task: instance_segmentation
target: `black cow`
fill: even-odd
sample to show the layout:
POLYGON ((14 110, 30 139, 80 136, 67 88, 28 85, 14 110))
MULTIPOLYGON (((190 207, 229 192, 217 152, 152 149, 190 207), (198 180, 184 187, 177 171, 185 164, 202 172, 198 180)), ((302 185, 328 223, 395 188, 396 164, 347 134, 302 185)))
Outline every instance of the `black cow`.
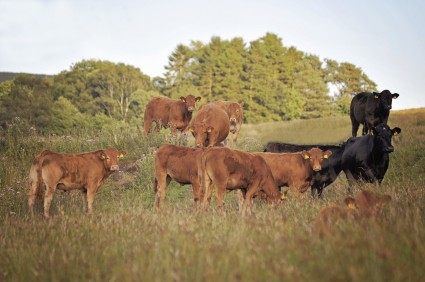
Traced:
POLYGON ((351 188, 354 184, 358 184, 362 181, 378 184, 380 185, 384 177, 389 165, 389 154, 395 150, 391 143, 392 136, 398 135, 401 131, 401 129, 397 127, 391 129, 387 124, 380 124, 375 127, 370 128, 372 135, 367 135, 359 137, 352 137, 346 142, 344 151, 342 157, 342 167, 347 177, 349 185, 348 192, 351 193, 351 188))
POLYGON ((351 102, 350 109, 350 116, 352 124, 352 136, 356 138, 359 125, 362 124, 363 126, 362 135, 367 134, 370 128, 377 125, 381 123, 387 124, 388 119, 390 111, 392 107, 392 99, 396 99, 400 95, 396 93, 392 94, 389 90, 385 90, 380 93, 379 92, 367 93, 360 93, 354 96, 351 102))
POLYGON ((294 152, 300 152, 304 150, 308 151, 312 148, 317 147, 324 151, 329 150, 332 152, 331 156, 327 159, 323 159, 322 167, 321 171, 314 173, 311 189, 312 189, 312 196, 321 198, 322 196, 323 189, 331 184, 335 181, 339 174, 342 170, 341 161, 342 155, 344 151, 344 144, 338 145, 300 145, 287 143, 277 142, 270 142, 265 146, 264 152, 287 152, 285 153, 294 152))

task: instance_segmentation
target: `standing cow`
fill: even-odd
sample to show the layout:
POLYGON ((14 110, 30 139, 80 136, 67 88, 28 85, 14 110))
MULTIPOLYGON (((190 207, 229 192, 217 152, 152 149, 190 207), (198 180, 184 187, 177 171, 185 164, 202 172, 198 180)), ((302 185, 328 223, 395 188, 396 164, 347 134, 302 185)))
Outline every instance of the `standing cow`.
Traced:
POLYGON ((242 190, 245 198, 241 210, 242 214, 250 211, 251 200, 253 195, 257 192, 261 190, 265 193, 272 202, 280 202, 282 195, 274 180, 270 169, 262 157, 249 153, 222 147, 216 147, 212 148, 208 148, 202 155, 200 167, 201 183, 202 189, 204 194, 201 207, 204 209, 211 196, 213 183, 216 185, 217 193, 217 207, 222 210, 224 195, 227 191, 238 189, 242 190))
POLYGON ((329 157, 324 159, 321 166, 322 170, 313 173, 311 190, 313 198, 317 196, 320 198, 322 197, 323 189, 333 183, 337 178, 342 169, 341 161, 343 152, 344 152, 345 144, 337 145, 324 145, 320 144, 300 145, 288 143, 278 142, 269 142, 265 147, 264 152, 286 153, 290 153, 299 152, 306 150, 307 151, 315 147, 316 147, 324 151, 328 150, 332 153, 329 157))
POLYGON ((236 146, 238 135, 242 125, 243 121, 243 107, 244 103, 243 102, 239 103, 231 101, 215 101, 210 103, 221 107, 227 114, 229 119, 230 127, 230 133, 232 133, 232 137, 228 137, 226 140, 226 144, 227 144, 227 140, 231 140, 232 142, 231 141, 232 146, 236 146))
POLYGON ((351 193, 351 187, 355 184, 359 184, 362 180, 372 183, 381 184, 389 165, 389 154, 395 150, 391 143, 392 136, 400 134, 401 129, 397 127, 390 129, 388 125, 384 124, 380 124, 371 128, 372 135, 367 135, 359 137, 351 138, 346 142, 344 151, 342 157, 342 167, 347 177, 349 185, 348 192, 351 193))
POLYGON ((198 176, 198 160, 199 162, 204 149, 198 148, 193 148, 171 145, 162 145, 157 151, 155 155, 155 182, 154 186, 155 198, 154 207, 159 208, 163 206, 164 202, 166 189, 172 179, 182 185, 190 184, 192 185, 194 201, 194 207, 196 208, 200 198, 200 186, 198 176))
POLYGON ((161 127, 167 128, 170 127, 174 135, 178 129, 181 133, 186 129, 192 118, 192 114, 195 109, 195 105, 202 97, 194 97, 192 94, 177 100, 166 97, 155 97, 147 105, 144 116, 144 129, 147 134, 151 133, 152 122, 156 123, 155 131, 158 132, 161 127))
POLYGON ((375 126, 381 123, 387 124, 388 119, 390 111, 392 107, 392 100, 398 98, 399 94, 396 93, 392 94, 389 90, 385 90, 380 93, 379 92, 367 93, 360 93, 354 96, 351 103, 350 108, 350 116, 352 124, 352 137, 356 137, 359 126, 361 123, 363 126, 362 135, 367 134, 370 128, 375 126))
POLYGON ((79 154, 61 154, 46 150, 36 157, 32 164, 29 176, 29 188, 28 199, 29 209, 32 215, 35 198, 37 196, 41 197, 44 182, 46 189, 44 200, 44 215, 47 220, 49 217, 49 211, 52 199, 56 189, 67 191, 77 189, 82 191, 83 202, 88 204, 88 213, 91 214, 93 210, 93 203, 96 193, 112 173, 119 170, 119 166, 118 159, 125 156, 126 152, 123 151, 119 152, 114 148, 108 148, 108 149, 79 154))
POLYGON ((229 134, 230 125, 228 116, 226 112, 221 108, 211 103, 209 103, 202 106, 199 110, 197 114, 193 119, 188 129, 192 133, 195 138, 195 147, 210 147, 218 145, 226 139, 229 134))

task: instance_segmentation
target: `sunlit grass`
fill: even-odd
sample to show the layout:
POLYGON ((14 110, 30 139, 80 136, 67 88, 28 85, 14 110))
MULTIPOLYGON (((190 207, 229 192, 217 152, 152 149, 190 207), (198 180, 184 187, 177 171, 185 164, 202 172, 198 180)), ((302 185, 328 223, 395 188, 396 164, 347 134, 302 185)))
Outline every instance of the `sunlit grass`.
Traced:
MULTIPOLYGON (((390 166, 382 187, 376 188, 367 183, 367 188, 390 194, 393 200, 382 219, 362 222, 343 222, 335 227, 329 235, 321 236, 315 231, 313 223, 316 215, 324 205, 342 204, 346 187, 345 177, 342 173, 335 183, 324 190, 324 200, 306 200, 289 199, 284 205, 270 206, 261 202, 255 202, 252 216, 240 217, 236 196, 230 192, 225 197, 225 213, 216 212, 213 202, 207 212, 194 212, 191 185, 181 186, 172 181, 167 190, 165 210, 153 210, 153 151, 168 138, 166 132, 157 137, 147 137, 136 130, 123 128, 118 132, 103 132, 94 134, 78 133, 69 137, 43 137, 28 134, 25 129, 0 136, 0 248, 0 281, 206 281, 421 281, 425 274, 423 263, 425 259, 425 109, 417 110, 392 112, 389 125, 402 128, 402 133, 394 139, 395 151, 391 156, 390 166), (42 202, 36 204, 36 217, 29 218, 26 201, 28 171, 33 157, 45 148, 63 152, 89 151, 112 145, 129 152, 121 166, 135 165, 135 170, 123 171, 111 176, 96 196, 93 216, 83 214, 80 192, 56 192, 51 209, 52 219, 47 223, 42 216, 42 202)), ((243 126, 238 147, 245 150, 260 150, 267 141, 281 141, 299 143, 340 143, 350 136, 351 128, 349 118, 328 118, 322 119, 243 126)))

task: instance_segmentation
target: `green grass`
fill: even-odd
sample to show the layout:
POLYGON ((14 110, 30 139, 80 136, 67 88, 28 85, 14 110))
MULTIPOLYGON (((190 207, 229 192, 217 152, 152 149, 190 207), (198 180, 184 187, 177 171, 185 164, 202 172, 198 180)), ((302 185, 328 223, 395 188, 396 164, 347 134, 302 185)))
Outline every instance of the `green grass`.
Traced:
MULTIPOLYGON (((281 206, 269 206, 261 202, 255 202, 252 216, 242 217, 237 210, 237 201, 233 192, 226 195, 225 214, 219 213, 212 207, 205 213, 192 211, 193 200, 190 186, 181 186, 172 182, 167 191, 167 209, 158 212, 153 209, 153 162, 154 148, 167 141, 167 134, 147 138, 135 129, 119 128, 97 133, 77 133, 67 137, 40 137, 19 126, 0 136, 0 281, 206 281, 421 281, 425 274, 423 263, 425 259, 425 109, 392 112, 389 125, 402 128, 402 133, 394 139, 395 152, 391 156, 390 166, 382 187, 376 188, 368 184, 367 188, 390 194, 394 198, 382 219, 357 222, 341 222, 327 235, 321 236, 316 232, 312 223, 319 210, 324 206, 343 203, 346 185, 345 175, 341 174, 337 181, 325 190, 323 200, 303 200, 291 199, 281 206), (27 177, 32 159, 44 148, 64 152, 89 151, 113 145, 129 151, 122 167, 133 165, 137 169, 112 175, 96 196, 94 204, 95 214, 89 217, 83 213, 79 192, 56 193, 51 207, 51 220, 47 223, 42 216, 42 203, 36 203, 36 218, 29 217, 27 206, 27 177)), ((351 128, 349 118, 328 118, 324 119, 270 123, 255 125, 243 125, 238 146, 245 150, 260 150, 267 141, 281 141, 299 143, 339 143, 350 136, 351 128)))

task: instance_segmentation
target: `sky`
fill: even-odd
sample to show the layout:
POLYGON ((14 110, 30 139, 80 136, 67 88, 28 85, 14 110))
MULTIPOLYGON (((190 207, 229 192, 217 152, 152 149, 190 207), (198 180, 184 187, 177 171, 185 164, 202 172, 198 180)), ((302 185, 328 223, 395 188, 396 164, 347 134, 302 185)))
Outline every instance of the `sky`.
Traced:
POLYGON ((106 60, 135 66, 151 77, 162 76, 168 63, 168 57, 179 44, 189 45, 193 39, 208 43, 213 36, 219 36, 223 39, 242 38, 246 44, 263 36, 268 32, 278 35, 286 47, 293 46, 304 52, 342 62, 350 62, 361 68, 378 86, 379 90, 387 89, 401 96, 393 102, 393 110, 425 107, 425 0, 301 0, 297 1, 283 0, 212 0, 208 1, 202 0, 119 0, 0 0, 0 71, 33 73, 53 75, 70 68, 72 64, 85 59, 106 60))

